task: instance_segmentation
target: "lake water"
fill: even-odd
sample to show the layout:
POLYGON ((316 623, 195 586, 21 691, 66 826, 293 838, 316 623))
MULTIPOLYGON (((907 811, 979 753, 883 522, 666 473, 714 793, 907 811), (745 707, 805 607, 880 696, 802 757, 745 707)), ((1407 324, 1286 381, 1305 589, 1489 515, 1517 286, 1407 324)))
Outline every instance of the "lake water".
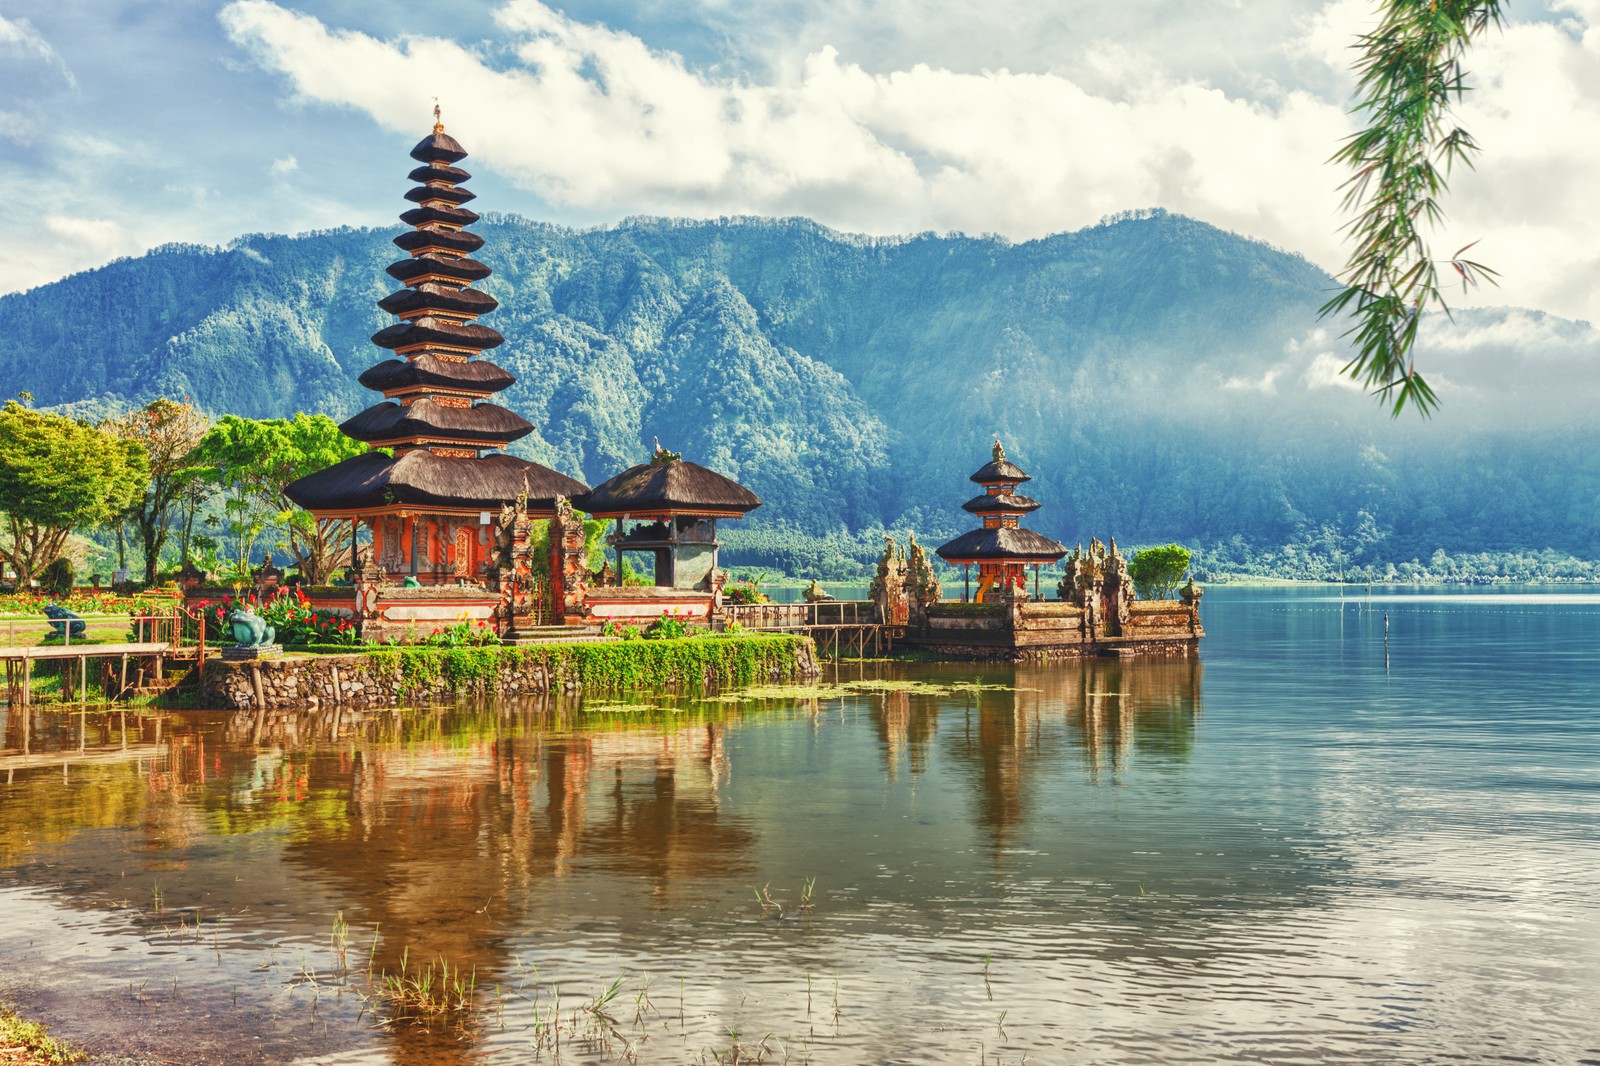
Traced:
POLYGON ((20 716, 5 715, 0 798, 0 992, 100 1049, 202 1063, 749 1062, 879 1063, 1600 1062, 1600 595, 1519 590, 1363 593, 1222 587, 1205 596, 1202 660, 1029 668, 845 664, 825 698, 514 705, 322 716, 35 714, 26 727, 29 752, 83 751, 103 761, 26 765, 20 716), (475 978, 471 1010, 416 1018, 382 975, 415 975, 442 959, 475 978))

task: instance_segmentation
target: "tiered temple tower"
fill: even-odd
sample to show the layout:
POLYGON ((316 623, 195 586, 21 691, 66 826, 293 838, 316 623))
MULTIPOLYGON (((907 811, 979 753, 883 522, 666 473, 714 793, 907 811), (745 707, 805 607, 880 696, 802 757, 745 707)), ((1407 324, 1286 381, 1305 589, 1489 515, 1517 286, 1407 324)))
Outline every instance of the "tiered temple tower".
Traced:
POLYGON ((1038 533, 1019 527, 1020 517, 1041 507, 1036 500, 1016 494, 1016 487, 1032 478, 1007 459, 1000 441, 994 441, 992 460, 969 477, 986 491, 962 505, 963 509, 982 518, 982 527, 962 535, 939 547, 936 553, 952 565, 979 566, 979 587, 974 600, 981 603, 995 589, 1014 596, 1018 589, 1026 597, 1026 567, 1052 564, 1066 554, 1065 546, 1038 533))
POLYGON ((475 321, 498 306, 495 298, 471 286, 491 275, 490 267, 470 257, 485 241, 466 229, 480 217, 463 206, 476 195, 462 187, 471 175, 455 165, 468 153, 445 132, 436 108, 434 129, 409 154, 421 164, 408 175, 417 185, 405 194, 415 206, 399 217, 413 228, 393 241, 411 255, 386 270, 406 286, 378 303, 400 320, 374 334, 372 342, 394 354, 360 375, 359 382, 385 398, 343 423, 340 430, 374 450, 291 483, 285 493, 320 520, 345 519, 369 525, 373 530, 372 562, 392 577, 413 576, 422 584, 483 581, 495 563, 491 516, 503 506, 525 495, 529 517, 553 516, 557 499, 587 493, 586 484, 500 450, 534 430, 529 421, 486 399, 513 384, 516 378, 484 355, 505 341, 500 333, 475 321))

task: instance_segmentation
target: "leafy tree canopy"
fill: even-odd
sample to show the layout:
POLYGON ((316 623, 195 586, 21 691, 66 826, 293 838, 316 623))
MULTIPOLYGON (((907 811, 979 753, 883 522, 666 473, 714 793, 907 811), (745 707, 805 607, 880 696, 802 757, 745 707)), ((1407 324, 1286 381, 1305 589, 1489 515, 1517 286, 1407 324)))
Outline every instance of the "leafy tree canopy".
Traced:
POLYGON ((1129 574, 1139 595, 1147 599, 1172 599, 1183 580, 1191 562, 1191 552, 1175 542, 1164 546, 1148 548, 1137 552, 1129 564, 1129 574))
POLYGON ((103 424, 102 428, 127 441, 135 442, 143 451, 149 464, 149 480, 144 492, 135 499, 129 513, 138 532, 144 552, 144 579, 147 584, 154 584, 160 558, 173 518, 174 507, 203 471, 193 463, 192 453, 207 431, 208 419, 187 402, 158 398, 142 407, 103 424))
POLYGON ((36 411, 10 400, 0 412, 0 509, 6 520, 0 539, 0 559, 14 566, 25 585, 46 565, 61 555, 71 532, 106 523, 120 516, 147 487, 149 464, 140 445, 60 415, 36 411))
POLYGON ((209 467, 224 492, 229 531, 235 541, 237 566, 247 570, 253 545, 270 523, 282 524, 287 534, 286 547, 303 574, 312 582, 320 581, 330 568, 340 564, 335 558, 343 548, 334 548, 335 522, 317 520, 297 507, 284 494, 285 487, 295 480, 366 451, 366 446, 343 435, 330 417, 299 412, 291 419, 256 420, 228 414, 216 423, 197 447, 195 457, 209 467))

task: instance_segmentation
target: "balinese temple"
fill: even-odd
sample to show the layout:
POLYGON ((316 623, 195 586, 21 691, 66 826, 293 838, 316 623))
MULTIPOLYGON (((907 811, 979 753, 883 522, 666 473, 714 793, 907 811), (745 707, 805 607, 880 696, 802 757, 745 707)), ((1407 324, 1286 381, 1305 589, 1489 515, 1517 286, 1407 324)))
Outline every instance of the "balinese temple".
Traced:
POLYGON ((643 553, 652 556, 656 587, 710 591, 708 577, 716 571, 718 557, 717 520, 742 517, 762 504, 758 496, 735 481, 657 446, 651 461, 624 470, 573 502, 593 518, 616 521, 616 530, 607 540, 616 552, 616 574, 620 582, 624 553, 643 553))
POLYGON ((527 515, 538 519, 554 515, 557 497, 574 497, 589 491, 584 483, 502 450, 534 429, 527 420, 487 399, 513 384, 516 378, 485 355, 505 339, 476 320, 497 307, 496 299, 472 286, 490 276, 491 268, 471 257, 485 241, 466 229, 480 217, 464 206, 476 196, 462 186, 471 176, 456 165, 468 154, 439 121, 436 107, 434 129, 409 153, 419 164, 408 176, 417 185, 404 195, 414 206, 399 216, 411 229, 393 240, 408 256, 386 270, 405 286, 377 303, 399 320, 371 337, 375 345, 393 354, 360 375, 359 382, 384 399, 341 424, 341 431, 373 449, 288 485, 286 495, 318 519, 347 519, 372 529, 371 559, 393 582, 412 577, 419 584, 478 583, 494 565, 493 514, 525 494, 527 515))
POLYGON ((1064 545, 1018 525, 1021 517, 1041 507, 1037 501, 1015 493, 1018 486, 1032 478, 1007 459, 1000 440, 994 442, 991 461, 969 477, 985 491, 962 505, 963 509, 981 518, 982 527, 960 536, 935 549, 946 562, 964 567, 965 598, 970 591, 971 567, 977 566, 979 582, 974 601, 981 602, 995 590, 1019 590, 1026 596, 1027 569, 1033 567, 1036 599, 1038 566, 1052 564, 1067 554, 1064 545))

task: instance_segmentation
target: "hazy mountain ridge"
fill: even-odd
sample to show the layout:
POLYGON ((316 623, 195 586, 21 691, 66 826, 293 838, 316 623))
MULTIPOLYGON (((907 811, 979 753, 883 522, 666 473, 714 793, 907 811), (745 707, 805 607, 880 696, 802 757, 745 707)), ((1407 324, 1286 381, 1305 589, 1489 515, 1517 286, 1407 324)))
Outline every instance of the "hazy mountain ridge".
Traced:
MULTIPOLYGON (((1550 547, 1600 557, 1600 467, 1593 424, 1600 332, 1587 324, 1519 310, 1478 310, 1430 324, 1422 364, 1440 386, 1445 411, 1431 422, 1394 421, 1337 375, 1346 358, 1334 325, 1315 319, 1334 282, 1305 260, 1183 217, 1155 213, 1017 245, 997 239, 924 235, 887 241, 841 235, 804 220, 638 221, 582 232, 513 217, 488 216, 478 226, 500 309, 484 319, 508 338, 492 355, 520 377, 502 400, 540 427, 519 449, 593 483, 644 456, 651 438, 743 480, 769 502, 751 521, 820 531, 912 525, 931 538, 971 524, 959 507, 995 433, 1036 480, 1026 490, 1046 505, 1029 524, 1067 540, 1113 532, 1125 542, 1173 539, 1279 545, 1332 531, 1363 551, 1400 558, 1432 551, 1550 547)), ((373 303, 395 287, 382 268, 399 256, 385 231, 340 230, 297 237, 249 236, 222 250, 173 246, 0 300, 1 378, 45 403, 103 412, 160 395, 189 396, 208 410, 266 416, 313 409, 343 418, 376 400, 354 378, 381 356, 367 338, 390 320, 373 303)))

